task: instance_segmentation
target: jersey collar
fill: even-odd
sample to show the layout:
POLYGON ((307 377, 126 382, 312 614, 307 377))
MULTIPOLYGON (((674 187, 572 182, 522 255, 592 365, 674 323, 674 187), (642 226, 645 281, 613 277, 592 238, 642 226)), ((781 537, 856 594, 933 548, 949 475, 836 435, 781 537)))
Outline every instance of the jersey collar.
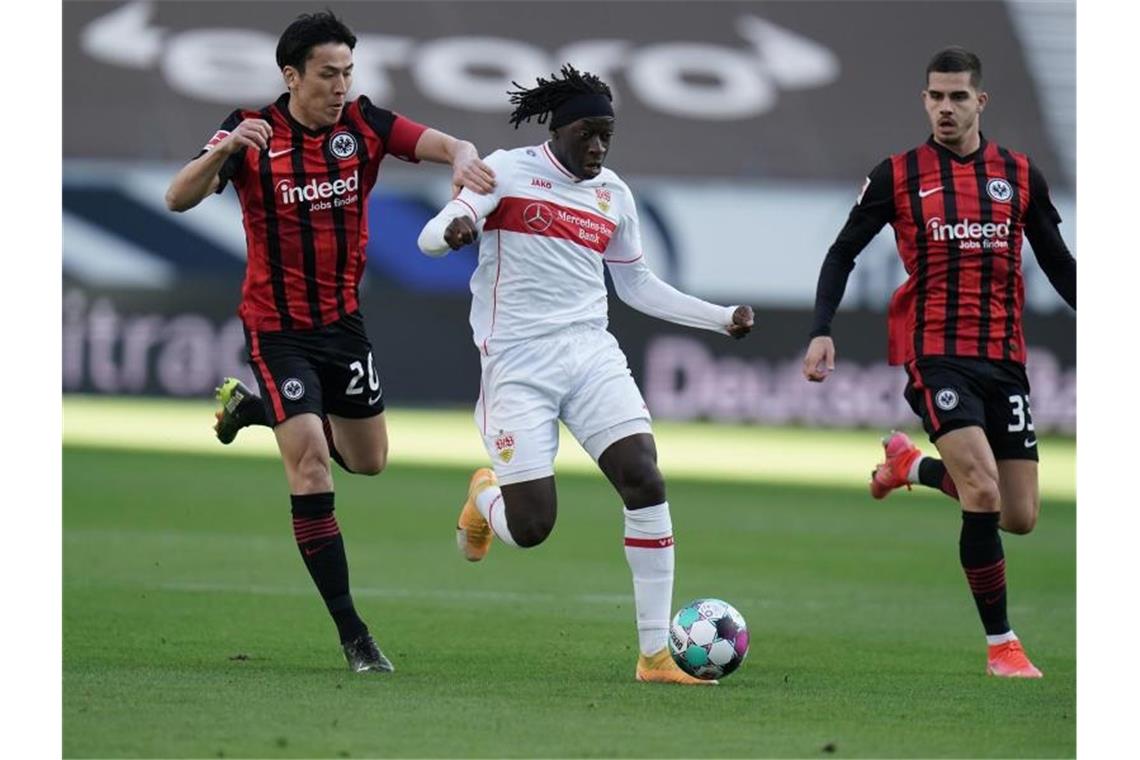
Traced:
POLYGON ((274 105, 279 111, 287 122, 294 130, 298 130, 310 136, 320 136, 328 133, 344 119, 348 106, 347 101, 342 111, 341 116, 337 123, 329 126, 317 129, 312 129, 306 126, 295 119, 290 112, 288 106, 290 99, 290 93, 285 92, 275 101, 274 105))
POLYGON ((567 169, 558 161, 550 147, 550 142, 548 141, 542 144, 541 149, 548 159, 561 174, 572 182, 579 183, 586 180, 578 177, 567 169))
POLYGON ((926 144, 933 148, 935 151, 945 155, 957 162, 962 164, 971 163, 983 154, 987 146, 987 141, 983 134, 979 132, 980 143, 977 149, 969 154, 962 156, 940 144, 935 141, 933 133, 928 139, 926 144))

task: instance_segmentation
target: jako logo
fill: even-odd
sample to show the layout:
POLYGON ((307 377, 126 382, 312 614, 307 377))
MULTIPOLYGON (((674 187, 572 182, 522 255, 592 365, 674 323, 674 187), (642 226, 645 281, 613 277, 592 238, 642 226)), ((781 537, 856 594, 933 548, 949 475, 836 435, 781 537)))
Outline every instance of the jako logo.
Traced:
POLYGON ((927 224, 932 240, 937 241, 972 239, 991 239, 995 238, 1002 239, 1008 238, 1010 234, 1011 220, 1000 223, 989 222, 984 224, 975 222, 965 219, 955 224, 944 224, 940 218, 936 217, 929 220, 927 224))
POLYGON ((338 179, 332 182, 318 182, 314 179, 302 186, 295 186, 291 180, 286 179, 279 182, 276 189, 280 195, 282 204, 297 203, 344 195, 358 191, 358 173, 355 169, 347 179, 338 179))
POLYGON ((552 189, 552 185, 551 181, 545 179, 539 178, 532 178, 532 186, 540 187, 546 189, 552 189))

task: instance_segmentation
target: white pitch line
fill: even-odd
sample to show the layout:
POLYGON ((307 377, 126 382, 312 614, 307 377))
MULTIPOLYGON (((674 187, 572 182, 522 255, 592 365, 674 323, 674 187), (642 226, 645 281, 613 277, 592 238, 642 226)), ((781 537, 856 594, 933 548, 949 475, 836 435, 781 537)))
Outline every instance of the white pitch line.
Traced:
MULTIPOLYGON (((414 599, 419 598, 448 602, 464 602, 510 604, 545 604, 632 605, 632 594, 583 593, 566 595, 553 593, 497 590, 467 590, 360 587, 353 586, 353 597, 364 598, 414 599)), ((172 581, 146 586, 151 590, 187 593, 227 593, 260 596, 311 596, 314 592, 311 587, 297 586, 276 586, 253 584, 236 584, 190 581, 172 581)), ((822 600, 734 598, 733 603, 736 607, 750 610, 784 608, 819 610, 830 608, 832 603, 822 600)))
MULTIPOLYGON (((507 603, 556 603, 577 602, 591 604, 616 604, 632 602, 632 594, 580 594, 568 596, 559 594, 538 592, 520 592, 497 590, 463 590, 363 587, 353 586, 352 593, 354 597, 389 598, 423 598, 461 602, 465 601, 507 603)), ((298 586, 283 586, 249 585, 187 581, 173 581, 150 586, 153 590, 199 593, 231 593, 266 596, 310 596, 313 592, 313 588, 298 586)))

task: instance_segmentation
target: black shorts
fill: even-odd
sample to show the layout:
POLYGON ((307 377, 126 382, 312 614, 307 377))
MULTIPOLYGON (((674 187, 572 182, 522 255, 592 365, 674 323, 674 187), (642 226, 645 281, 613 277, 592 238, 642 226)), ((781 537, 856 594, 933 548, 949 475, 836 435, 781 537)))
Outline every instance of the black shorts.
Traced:
POLYGON ((977 426, 983 429, 996 459, 1038 460, 1037 439, 1032 420, 1029 401, 1029 384, 1023 365, 1016 362, 955 357, 923 357, 907 365, 908 381, 904 394, 913 411, 922 419, 924 427, 932 442, 949 431, 970 426, 977 426))
POLYGON ((310 412, 322 417, 329 414, 352 418, 367 418, 384 412, 381 384, 374 363, 371 347, 360 312, 355 312, 332 324, 311 330, 267 332, 245 330, 248 356, 271 421, 276 425, 295 415, 310 412))

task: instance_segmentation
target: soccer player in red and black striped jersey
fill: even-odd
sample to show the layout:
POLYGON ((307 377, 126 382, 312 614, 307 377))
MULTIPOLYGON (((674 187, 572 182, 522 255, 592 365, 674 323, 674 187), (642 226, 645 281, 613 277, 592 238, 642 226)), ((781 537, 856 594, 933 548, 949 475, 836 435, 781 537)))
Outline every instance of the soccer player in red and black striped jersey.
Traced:
POLYGON ((1031 418, 1021 317, 1024 301, 1021 249, 1026 237, 1048 279, 1067 304, 1076 309, 1076 265, 1059 232, 1060 216, 1052 204, 1045 179, 1026 155, 984 139, 978 122, 989 97, 981 88, 981 62, 975 54, 955 46, 936 53, 928 65, 923 100, 933 133, 925 144, 887 158, 871 172, 845 225, 825 258, 818 281, 812 337, 803 364, 806 379, 821 383, 834 368, 835 348, 829 330, 857 255, 886 224, 891 224, 908 277, 891 298, 889 309, 889 363, 904 366, 908 379, 905 395, 942 458, 924 457, 903 433, 894 433, 884 440, 887 460, 874 471, 870 490, 876 498, 914 482, 940 489, 961 503, 960 559, 987 636, 989 675, 1040 678, 1041 672, 1029 661, 1007 618, 1005 564, 999 529, 1024 535, 1033 529, 1040 510, 1036 437, 1031 418))
POLYGON ((242 426, 272 425, 290 486, 294 539, 335 624, 350 667, 357 672, 393 670, 357 613, 351 597, 343 540, 335 517, 330 455, 351 472, 377 475, 386 465, 388 444, 381 385, 360 310, 358 286, 364 271, 368 226, 366 202, 386 154, 411 162, 423 159, 453 166, 453 184, 484 193, 494 188, 494 173, 480 160, 475 146, 372 104, 365 95, 349 99, 356 39, 350 29, 330 12, 299 16, 282 34, 275 54, 288 92, 260 110, 234 110, 198 155, 176 174, 165 197, 169 209, 185 211, 232 182, 240 199, 248 249, 248 260, 239 313, 245 327, 249 357, 262 394, 258 397, 232 378, 218 392, 223 404, 217 429, 219 439, 228 444, 242 426))

